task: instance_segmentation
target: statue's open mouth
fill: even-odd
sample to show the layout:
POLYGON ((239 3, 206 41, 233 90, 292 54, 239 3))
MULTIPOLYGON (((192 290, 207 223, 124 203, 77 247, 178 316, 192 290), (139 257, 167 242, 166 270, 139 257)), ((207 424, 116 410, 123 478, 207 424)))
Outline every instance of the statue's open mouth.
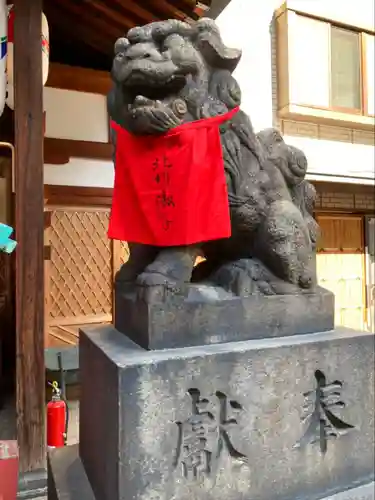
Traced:
POLYGON ((157 100, 162 101, 172 95, 178 95, 181 90, 183 89, 186 84, 186 75, 176 74, 166 79, 158 78, 153 78, 137 72, 133 72, 123 84, 124 90, 129 97, 131 102, 135 104, 136 97, 141 95, 150 100, 151 101, 155 101, 157 100))

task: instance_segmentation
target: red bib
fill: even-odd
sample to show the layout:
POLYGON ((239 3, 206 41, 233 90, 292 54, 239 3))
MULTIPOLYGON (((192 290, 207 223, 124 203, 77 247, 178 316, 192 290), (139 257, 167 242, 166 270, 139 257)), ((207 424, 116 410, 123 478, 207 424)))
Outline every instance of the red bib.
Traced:
POLYGON ((112 121, 112 126, 117 133, 116 152, 115 179, 111 214, 108 234, 109 238, 136 243, 158 246, 180 246, 230 237, 231 229, 227 190, 219 128, 220 124, 232 118, 239 108, 236 108, 226 114, 181 125, 162 135, 154 136, 134 136, 112 121))

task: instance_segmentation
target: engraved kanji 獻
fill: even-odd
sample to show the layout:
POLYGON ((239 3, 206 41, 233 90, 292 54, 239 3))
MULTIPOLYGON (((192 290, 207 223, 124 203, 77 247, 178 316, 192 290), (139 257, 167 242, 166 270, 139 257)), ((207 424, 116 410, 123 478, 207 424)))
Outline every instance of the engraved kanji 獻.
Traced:
POLYGON ((238 425, 238 416, 243 410, 242 406, 237 402, 228 398, 225 394, 219 391, 210 399, 202 398, 199 389, 190 389, 188 392, 191 398, 192 408, 191 416, 183 422, 177 422, 179 432, 175 466, 181 465, 184 477, 191 479, 196 479, 200 477, 208 477, 214 474, 217 469, 219 459, 220 459, 225 448, 231 458, 247 464, 247 457, 236 448, 230 437, 231 430, 238 425))

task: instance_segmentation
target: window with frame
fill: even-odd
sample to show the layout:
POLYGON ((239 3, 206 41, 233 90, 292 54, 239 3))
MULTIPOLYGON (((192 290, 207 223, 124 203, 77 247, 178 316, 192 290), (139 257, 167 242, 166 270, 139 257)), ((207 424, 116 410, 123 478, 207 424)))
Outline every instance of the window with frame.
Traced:
POLYGON ((361 42, 361 33, 331 25, 330 30, 330 107, 352 111, 356 111, 360 112, 362 109, 362 90, 361 59, 362 55, 361 42))
POLYGON ((281 117, 301 115, 320 118, 325 117, 331 120, 339 119, 353 123, 353 120, 366 125, 371 125, 374 114, 374 42, 375 38, 374 33, 363 32, 358 29, 342 26, 328 21, 292 11, 287 9, 277 17, 278 108, 281 117))

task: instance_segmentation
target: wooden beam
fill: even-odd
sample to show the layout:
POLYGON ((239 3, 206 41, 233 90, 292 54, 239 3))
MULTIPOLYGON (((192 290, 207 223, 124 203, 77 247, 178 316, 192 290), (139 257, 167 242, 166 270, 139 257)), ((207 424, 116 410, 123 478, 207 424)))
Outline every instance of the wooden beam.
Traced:
POLYGON ((102 46, 105 47, 109 44, 112 49, 117 39, 118 38, 123 35, 123 31, 120 26, 115 26, 105 21, 102 16, 93 15, 92 11, 90 8, 85 11, 83 24, 82 22, 83 8, 77 3, 64 0, 54 0, 54 6, 58 6, 59 10, 63 11, 70 22, 75 22, 78 29, 79 25, 79 32, 81 29, 81 25, 88 29, 88 31, 97 37, 100 37, 102 46))
POLYGON ((16 253, 16 337, 17 433, 20 450, 20 467, 22 473, 45 468, 45 381, 44 358, 44 286, 43 235, 44 231, 43 142, 43 112, 42 61, 40 48, 42 0, 16 0, 15 5, 14 45, 15 63, 14 70, 15 92, 15 136, 16 158, 15 162, 16 234, 18 245, 16 253))
MULTIPOLYGON (((184 13, 186 21, 196 20, 200 18, 208 8, 206 7, 208 2, 210 5, 210 0, 205 0, 204 2, 200 2, 196 0, 178 0, 177 5, 179 11, 184 13)), ((171 4, 171 8, 174 9, 176 8, 176 3, 171 0, 164 0, 165 3, 171 4)))
POLYGON ((159 19, 152 14, 149 10, 137 5, 141 2, 135 2, 132 0, 128 0, 126 3, 121 0, 112 0, 112 5, 113 5, 112 9, 124 12, 124 10, 134 15, 143 23, 148 23, 159 20, 159 19))
POLYGON ((113 145, 110 143, 103 143, 87 141, 51 138, 44 138, 44 150, 46 158, 46 163, 59 165, 68 163, 71 157, 95 159, 106 161, 113 161, 113 145))
POLYGON ((91 0, 83 0, 83 2, 87 4, 94 10, 103 15, 113 23, 123 30, 123 35, 130 29, 135 26, 135 22, 127 17, 107 6, 107 1, 91 0))
MULTIPOLYGON (((54 30, 55 39, 63 40, 68 34, 78 45, 83 44, 93 49, 102 54, 112 54, 114 44, 99 32, 88 27, 86 23, 82 23, 64 10, 59 3, 54 2, 53 7, 46 3, 45 14, 48 18, 51 34, 54 30), (79 29, 77 29, 77 21, 79 21, 79 29)), ((115 40, 119 38, 114 35, 113 39, 115 40)))
POLYGON ((46 86, 56 88, 67 90, 73 90, 77 91, 107 95, 112 86, 112 82, 109 72, 77 67, 55 63, 50 63, 49 74, 46 86))
POLYGON ((60 205, 77 207, 88 206, 105 207, 109 208, 112 202, 113 188, 82 187, 74 186, 65 186, 45 185, 44 191, 48 206, 60 205))
POLYGON ((149 2, 152 6, 153 9, 163 12, 165 19, 172 18, 184 21, 186 21, 188 17, 187 13, 176 7, 170 3, 166 0, 150 0, 149 2))
POLYGON ((204 12, 208 12, 210 8, 212 3, 212 0, 179 0, 180 5, 184 4, 190 13, 197 10, 198 9, 204 12))

